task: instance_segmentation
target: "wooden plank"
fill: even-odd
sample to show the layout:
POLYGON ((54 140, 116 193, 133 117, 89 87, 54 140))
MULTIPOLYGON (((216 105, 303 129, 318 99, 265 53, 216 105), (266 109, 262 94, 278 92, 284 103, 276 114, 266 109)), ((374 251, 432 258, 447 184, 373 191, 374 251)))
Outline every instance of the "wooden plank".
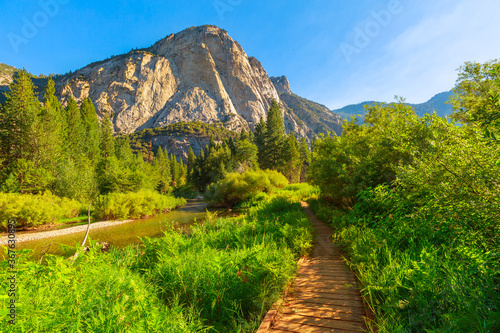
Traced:
POLYGON ((364 323, 364 318, 357 313, 350 313, 339 310, 321 310, 304 307, 289 307, 283 311, 283 314, 294 314, 311 317, 318 318, 333 319, 346 321, 350 321, 364 323))
POLYGON ((319 281, 304 279, 297 279, 295 283, 295 287, 308 286, 322 288, 329 288, 333 285, 355 284, 357 282, 352 278, 348 278, 338 277, 336 278, 319 281))
POLYGON ((314 311, 330 311, 344 313, 352 314, 356 314, 361 317, 361 316, 365 316, 365 310, 362 308, 350 306, 338 306, 332 307, 328 305, 318 304, 309 304, 306 303, 302 304, 290 305, 286 308, 282 309, 283 312, 288 311, 288 309, 306 309, 314 311))
MULTIPOLYGON (((343 333, 365 331, 365 310, 360 293, 357 287, 358 283, 354 275, 348 268, 338 246, 334 245, 331 239, 332 229, 315 217, 310 210, 306 208, 306 212, 316 230, 312 258, 302 258, 299 262, 299 269, 293 286, 279 311, 269 312, 259 329, 258 333, 271 332, 280 333, 293 332, 338 332, 343 333), (266 330, 261 330, 262 326, 266 330)), ((303 207, 308 207, 306 203, 302 203, 303 207)))
POLYGON ((298 291, 293 293, 293 297, 296 299, 310 298, 314 298, 314 297, 330 299, 347 300, 352 300, 354 296, 355 297, 358 296, 359 298, 359 294, 356 290, 354 293, 348 293, 332 292, 328 293, 324 292, 302 292, 298 291))
POLYGON ((326 328, 343 330, 352 331, 363 331, 365 327, 363 323, 342 320, 322 318, 318 318, 298 315, 299 314, 285 314, 280 317, 280 322, 286 323, 288 322, 326 328))
POLYGON ((303 298, 290 300, 287 304, 287 306, 291 306, 300 305, 309 306, 309 304, 316 304, 320 305, 324 307, 328 306, 332 308, 336 306, 350 306, 355 307, 364 308, 364 305, 361 299, 342 300, 316 297, 309 298, 303 298))
POLYGON ((331 328, 314 326, 291 322, 281 322, 274 325, 272 332, 277 332, 274 330, 289 332, 293 332, 324 333, 329 333, 333 332, 338 333, 352 333, 352 330, 339 330, 331 328))

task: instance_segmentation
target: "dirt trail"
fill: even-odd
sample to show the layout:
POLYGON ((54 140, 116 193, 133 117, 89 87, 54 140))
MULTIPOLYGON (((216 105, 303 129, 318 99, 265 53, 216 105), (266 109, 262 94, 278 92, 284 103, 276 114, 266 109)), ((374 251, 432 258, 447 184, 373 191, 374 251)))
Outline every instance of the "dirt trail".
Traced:
POLYGON ((310 256, 300 261, 298 274, 294 286, 282 303, 276 303, 267 314, 256 333, 277 332, 354 332, 366 331, 365 318, 368 314, 365 309, 359 290, 357 280, 342 259, 341 254, 335 244, 331 242, 332 229, 316 217, 309 208, 307 203, 301 202, 316 232, 313 250, 310 256))

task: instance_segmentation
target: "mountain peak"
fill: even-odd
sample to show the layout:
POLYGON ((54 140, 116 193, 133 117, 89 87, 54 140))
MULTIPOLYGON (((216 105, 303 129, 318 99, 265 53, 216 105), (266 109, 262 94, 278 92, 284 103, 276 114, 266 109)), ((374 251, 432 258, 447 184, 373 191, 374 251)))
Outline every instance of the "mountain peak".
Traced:
POLYGON ((270 78, 278 93, 281 93, 292 94, 291 91, 289 82, 286 76, 281 76, 279 77, 272 77, 270 78))

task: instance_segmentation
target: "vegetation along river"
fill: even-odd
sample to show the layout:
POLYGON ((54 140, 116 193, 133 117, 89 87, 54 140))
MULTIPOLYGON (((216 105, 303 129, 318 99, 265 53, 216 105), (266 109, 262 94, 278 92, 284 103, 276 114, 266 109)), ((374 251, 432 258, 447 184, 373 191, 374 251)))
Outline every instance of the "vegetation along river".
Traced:
MULTIPOLYGON (((135 220, 126 223, 112 222, 108 222, 110 226, 106 226, 95 229, 91 229, 89 236, 91 239, 99 242, 108 242, 111 246, 122 248, 129 244, 136 244, 141 242, 140 237, 161 237, 165 231, 173 226, 176 229, 188 228, 192 223, 203 221, 205 217, 207 209, 207 204, 200 200, 189 200, 187 204, 180 208, 170 212, 145 219, 135 220)), ((16 250, 29 249, 33 249, 32 258, 35 259, 40 258, 42 253, 61 255, 68 256, 74 253, 74 247, 76 243, 81 243, 87 230, 84 227, 82 231, 68 233, 69 228, 56 231, 57 235, 30 240, 17 242, 16 246, 16 250), (73 249, 64 250, 64 246, 68 246, 73 247, 73 249)), ((53 231, 37 232, 36 236, 42 235, 50 232, 55 233, 53 231)), ((18 233, 19 241, 24 236, 30 234, 24 233, 18 233)), ((216 210, 220 215, 224 215, 228 212, 224 210, 216 210)), ((1 256, 5 257, 3 250, 1 256)), ((1 237, 2 242, 5 237, 1 237)), ((208 209, 210 212, 215 210, 208 209)))

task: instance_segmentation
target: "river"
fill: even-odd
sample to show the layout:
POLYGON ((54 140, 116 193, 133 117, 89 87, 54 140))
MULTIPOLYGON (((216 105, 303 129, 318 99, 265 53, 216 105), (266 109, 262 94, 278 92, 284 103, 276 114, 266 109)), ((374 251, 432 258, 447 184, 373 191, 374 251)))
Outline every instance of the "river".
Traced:
MULTIPOLYGON (((142 219, 120 224, 107 226, 102 228, 91 230, 88 237, 99 242, 109 242, 111 246, 115 247, 122 248, 129 244, 136 244, 141 242, 139 237, 161 237, 165 231, 173 226, 176 229, 187 228, 195 222, 202 222, 206 214, 207 204, 199 200, 189 200, 187 204, 180 208, 165 214, 161 214, 150 218, 142 219)), ((17 242, 16 247, 16 251, 24 249, 29 249, 33 250, 32 259, 40 258, 41 254, 45 252, 49 254, 69 256, 75 252, 65 252, 60 244, 73 247, 77 244, 82 242, 86 231, 82 231, 76 233, 66 234, 40 239, 27 241, 17 242)), ((220 215, 226 215, 226 211, 217 210, 220 215)))

